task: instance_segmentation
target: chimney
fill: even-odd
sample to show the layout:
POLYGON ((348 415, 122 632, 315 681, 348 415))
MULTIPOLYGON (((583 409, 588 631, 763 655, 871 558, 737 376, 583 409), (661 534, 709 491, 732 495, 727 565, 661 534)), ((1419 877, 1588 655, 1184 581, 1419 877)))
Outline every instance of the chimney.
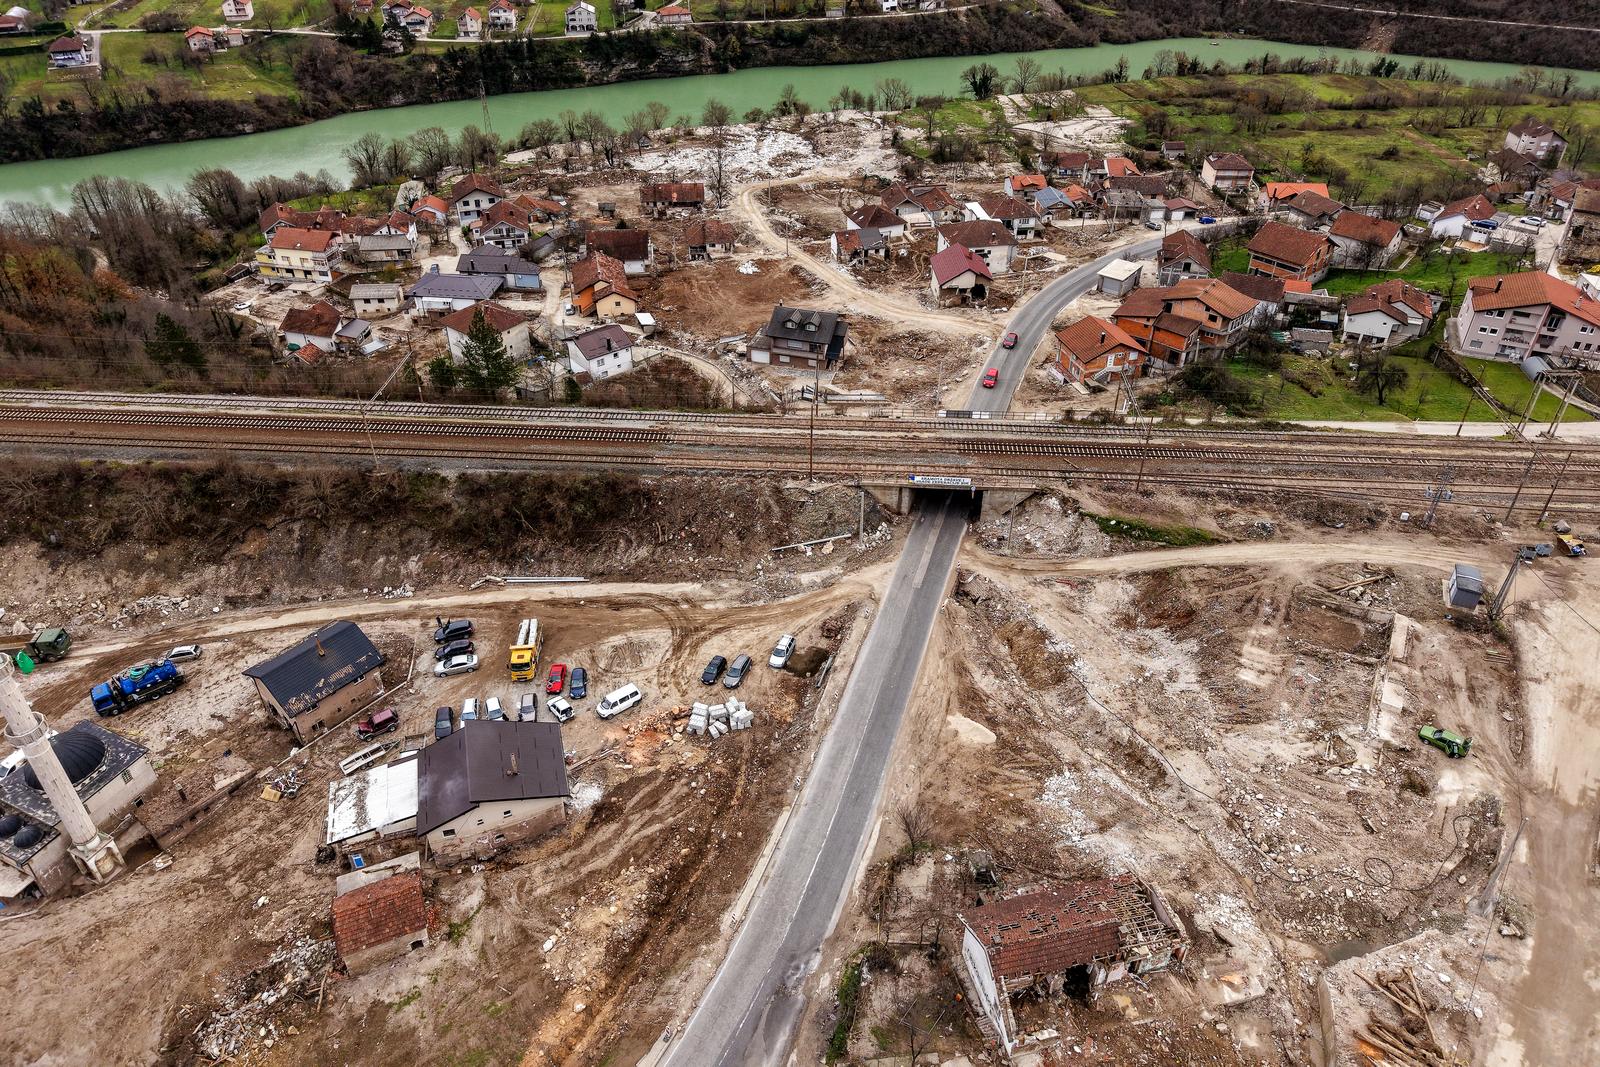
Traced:
POLYGON ((326 655, 325 650, 321 643, 319 634, 314 634, 314 636, 317 652, 319 657, 322 657, 326 655))
POLYGON ((509 766, 506 772, 506 777, 516 777, 519 773, 518 751, 514 750, 510 753, 510 759, 509 766))

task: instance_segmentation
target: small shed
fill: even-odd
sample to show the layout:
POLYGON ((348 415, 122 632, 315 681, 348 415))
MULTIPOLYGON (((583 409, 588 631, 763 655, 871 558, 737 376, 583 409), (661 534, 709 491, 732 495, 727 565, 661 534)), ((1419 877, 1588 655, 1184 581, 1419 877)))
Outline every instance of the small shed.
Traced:
POLYGON ((1447 593, 1447 601, 1450 607, 1476 611, 1484 595, 1484 586, 1481 571, 1476 567, 1465 564, 1456 564, 1448 584, 1447 593))
POLYGON ((1097 287, 1101 292, 1115 296, 1123 296, 1138 288, 1142 272, 1142 264, 1118 258, 1108 264, 1097 273, 1097 287))
POLYGON ((332 912, 334 936, 339 955, 352 975, 361 974, 409 952, 423 948, 428 944, 427 907, 420 874, 410 870, 358 888, 333 899, 332 912))

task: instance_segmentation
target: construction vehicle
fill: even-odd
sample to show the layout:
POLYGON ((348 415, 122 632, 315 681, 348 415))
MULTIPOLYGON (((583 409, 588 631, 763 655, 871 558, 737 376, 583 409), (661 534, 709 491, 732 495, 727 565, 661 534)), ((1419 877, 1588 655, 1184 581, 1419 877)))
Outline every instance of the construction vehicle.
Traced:
POLYGON ((517 637, 509 650, 508 668, 513 680, 524 681, 533 679, 537 672, 542 640, 538 619, 528 618, 520 621, 517 637))
POLYGON ((71 648, 71 637, 65 629, 54 627, 39 631, 31 638, 10 638, 0 639, 0 653, 14 657, 23 654, 36 663, 48 662, 63 658, 71 648))
POLYGON ((1557 541, 1569 556, 1586 556, 1586 548, 1582 539, 1573 533, 1562 533, 1557 535, 1557 541))
POLYGON ((1472 744, 1472 739, 1442 728, 1426 725, 1419 729, 1418 736, 1427 743, 1438 748, 1451 758, 1458 759, 1466 757, 1470 751, 1472 744))
POLYGON ((180 687, 187 679, 171 660, 165 660, 142 664, 132 667, 113 678, 93 687, 90 694, 95 711, 102 717, 115 716, 145 703, 157 700, 180 687))

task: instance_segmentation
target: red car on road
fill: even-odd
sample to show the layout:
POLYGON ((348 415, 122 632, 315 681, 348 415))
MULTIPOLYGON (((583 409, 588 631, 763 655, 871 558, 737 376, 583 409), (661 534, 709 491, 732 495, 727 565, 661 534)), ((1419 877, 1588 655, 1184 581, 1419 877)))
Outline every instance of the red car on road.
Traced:
POLYGON ((561 694, 565 686, 568 670, 566 664, 558 663, 552 666, 546 688, 546 694, 551 695, 557 695, 561 694))
POLYGON ((1008 331, 1004 336, 1001 343, 1002 347, 1006 349, 1013 349, 1018 342, 1018 334, 1014 331, 1008 331))
POLYGON ((983 388, 992 388, 996 387, 998 379, 998 368, 989 368, 985 373, 982 379, 981 384, 983 388))

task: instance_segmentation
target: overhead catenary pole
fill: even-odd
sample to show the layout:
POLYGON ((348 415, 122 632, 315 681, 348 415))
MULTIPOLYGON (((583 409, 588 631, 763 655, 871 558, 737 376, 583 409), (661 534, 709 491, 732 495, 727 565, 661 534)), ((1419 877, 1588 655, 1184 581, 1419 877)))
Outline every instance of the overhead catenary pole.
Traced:
POLYGON ((1556 492, 1564 477, 1565 472, 1573 454, 1570 450, 1563 459, 1561 467, 1552 483, 1549 493, 1542 507, 1539 522, 1543 522, 1548 518, 1549 510, 1556 492))
POLYGON ((1532 467, 1539 455, 1536 449, 1526 463, 1517 488, 1503 518, 1502 522, 1509 522, 1515 507, 1526 484, 1532 467))
POLYGON ((1490 606, 1488 616, 1491 621, 1499 621, 1503 616, 1504 608, 1519 571, 1525 561, 1520 553, 1513 560, 1512 564, 1502 584, 1490 606))

